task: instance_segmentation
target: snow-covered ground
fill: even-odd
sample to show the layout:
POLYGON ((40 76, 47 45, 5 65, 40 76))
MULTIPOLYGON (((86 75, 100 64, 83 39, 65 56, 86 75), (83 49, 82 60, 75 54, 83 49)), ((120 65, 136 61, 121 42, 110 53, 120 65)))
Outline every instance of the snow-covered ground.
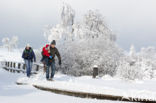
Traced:
MULTIPOLYGON (((22 74, 16 74, 10 73, 6 71, 1 68, 0 69, 0 99, 1 103, 34 103, 50 103, 54 102, 55 103, 114 103, 113 101, 98 100, 94 99, 85 99, 79 98, 68 96, 56 94, 49 92, 47 92, 35 89, 35 88, 29 85, 24 85, 20 86, 15 84, 16 80, 17 79, 25 76, 22 74)), ((115 103, 117 103, 121 103, 119 102, 115 102, 115 103)))
POLYGON ((23 59, 20 57, 22 56, 21 51, 23 50, 19 49, 21 50, 16 49, 10 52, 8 52, 8 50, 4 48, 0 48, 0 61, 7 61, 5 60, 10 61, 23 62, 23 59))
MULTIPOLYGON (((44 72, 43 74, 42 72, 30 78, 27 78, 24 74, 10 73, 1 68, 0 69, 0 100, 4 103, 11 103, 24 102, 24 103, 33 101, 34 102, 42 103, 43 101, 48 103, 54 101, 58 103, 108 103, 117 102, 115 101, 108 101, 92 99, 85 99, 68 96, 56 94, 50 92, 46 92, 35 89, 32 85, 33 84, 41 86, 50 88, 54 88, 66 90, 78 91, 85 92, 96 93, 112 95, 116 95, 128 97, 133 97, 146 98, 154 100, 156 99, 156 90, 155 86, 156 84, 156 80, 136 81, 124 81, 116 77, 111 77, 107 75, 103 77, 100 77, 96 79, 94 79, 90 76, 74 77, 65 75, 60 73, 56 73, 55 77, 53 82, 46 81, 45 76, 44 72), (29 85, 19 86, 14 83, 16 82, 27 83, 31 85, 29 85)), ((22 62, 23 61, 21 57, 21 51, 16 50, 13 52, 8 52, 5 50, 1 50, 0 53, 0 61, 5 61, 5 60, 22 62)))
MULTIPOLYGON (((47 92, 36 89, 31 85, 16 85, 16 81, 19 80, 24 80, 24 82, 28 81, 31 83, 35 80, 41 80, 45 81, 45 75, 42 73, 41 73, 34 77, 29 79, 25 77, 25 74, 23 74, 11 73, 5 70, 0 67, 0 99, 2 103, 20 103, 18 102, 27 103, 32 103, 30 102, 39 103, 44 103, 42 102, 51 103, 51 102, 58 103, 120 103, 122 102, 115 101, 101 100, 91 99, 87 99, 68 96, 58 94, 50 93, 52 92, 47 92)), ((3 61, 7 60, 8 61, 12 61, 23 62, 22 58, 21 57, 21 50, 16 50, 12 52, 9 52, 5 49, 1 49, 0 52, 0 62, 3 61)), ((56 76, 55 80, 59 82, 60 84, 62 80, 62 84, 69 82, 70 83, 75 82, 72 80, 76 80, 76 79, 76 78, 68 76, 61 74, 58 73, 56 76)), ((77 77, 77 80, 81 80, 82 84, 83 83, 88 79, 91 77, 82 77, 78 78, 77 77), (84 80, 82 79, 84 78, 84 80)), ((49 85, 48 83, 47 86, 50 86, 51 83, 49 81, 49 85)), ((89 86, 89 82, 92 82, 90 81, 86 82, 89 86)), ((39 81, 35 83, 38 83, 42 81, 39 81)))
POLYGON ((119 96, 132 97, 136 98, 136 97, 144 99, 148 99, 155 100, 156 98, 156 87, 155 89, 156 82, 155 80, 137 81, 124 81, 120 79, 109 77, 111 76, 105 76, 101 78, 94 79, 90 76, 74 77, 65 75, 58 73, 56 74, 53 82, 46 81, 45 76, 45 74, 41 73, 29 79, 25 77, 21 78, 18 79, 17 82, 22 83, 27 83, 31 85, 35 85, 44 87, 49 88, 54 88, 63 90, 67 90, 74 91, 92 93, 102 94, 115 95, 119 96))

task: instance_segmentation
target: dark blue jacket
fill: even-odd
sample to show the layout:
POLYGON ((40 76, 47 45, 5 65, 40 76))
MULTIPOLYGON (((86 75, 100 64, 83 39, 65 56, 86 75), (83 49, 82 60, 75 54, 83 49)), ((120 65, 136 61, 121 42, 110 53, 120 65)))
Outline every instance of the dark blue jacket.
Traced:
POLYGON ((34 52, 32 48, 28 49, 30 50, 25 49, 23 52, 22 57, 24 59, 33 61, 34 58, 34 61, 36 61, 36 57, 34 52))

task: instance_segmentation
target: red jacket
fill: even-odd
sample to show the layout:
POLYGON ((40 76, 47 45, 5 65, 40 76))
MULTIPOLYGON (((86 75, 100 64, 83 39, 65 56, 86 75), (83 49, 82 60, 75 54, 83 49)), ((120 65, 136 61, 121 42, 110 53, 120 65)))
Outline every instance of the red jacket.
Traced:
POLYGON ((49 57, 50 55, 50 53, 48 53, 48 49, 49 45, 47 44, 44 48, 43 46, 42 52, 43 56, 45 56, 49 57))

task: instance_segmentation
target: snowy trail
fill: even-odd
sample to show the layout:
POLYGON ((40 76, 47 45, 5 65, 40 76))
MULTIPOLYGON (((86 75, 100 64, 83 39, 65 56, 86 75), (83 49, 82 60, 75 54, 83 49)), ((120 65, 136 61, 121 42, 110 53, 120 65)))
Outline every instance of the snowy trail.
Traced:
MULTIPOLYGON (((22 78, 26 76, 24 74, 12 73, 9 72, 5 70, 0 67, 0 99, 2 103, 20 103, 18 102, 27 103, 31 103, 32 101, 35 103, 42 103, 44 102, 49 103, 53 102, 58 103, 120 103, 122 102, 114 101, 101 100, 91 99, 85 99, 62 95, 52 93, 39 90, 34 88, 33 86, 29 85, 21 85, 23 86, 16 85, 16 80, 19 80, 17 79, 22 78)), ((3 61, 10 61, 19 62, 23 62, 22 58, 21 57, 21 52, 19 51, 12 52, 8 52, 5 50, 1 50, 0 53, 0 62, 3 61)), ((0 65, 1 67, 1 62, 0 65)))
POLYGON ((2 103, 21 103, 19 102, 26 103, 33 103, 31 102, 38 103, 42 103, 44 102, 49 103, 53 102, 58 103, 124 103, 126 102, 112 101, 102 100, 78 98, 69 96, 61 95, 56 94, 48 92, 37 90, 39 89, 36 89, 30 85, 24 85, 20 86, 15 84, 16 80, 16 79, 24 77, 26 75, 20 74, 16 74, 10 73, 6 71, 1 68, 0 69, 0 99, 2 103))
POLYGON ((135 82, 126 82, 119 79, 113 78, 106 76, 102 78, 95 79, 91 79, 93 78, 89 76, 78 77, 74 77, 65 75, 58 73, 56 75, 53 82, 46 81, 45 78, 45 74, 41 73, 30 79, 26 78, 21 78, 16 81, 19 83, 23 83, 33 85, 47 89, 49 89, 56 90, 54 89, 65 91, 69 91, 86 93, 90 93, 107 95, 120 96, 124 96, 124 98, 126 98, 130 97, 135 98, 146 99, 155 100, 156 96, 156 90, 154 87, 156 83, 153 79, 153 82, 152 80, 144 82, 139 81, 135 82))

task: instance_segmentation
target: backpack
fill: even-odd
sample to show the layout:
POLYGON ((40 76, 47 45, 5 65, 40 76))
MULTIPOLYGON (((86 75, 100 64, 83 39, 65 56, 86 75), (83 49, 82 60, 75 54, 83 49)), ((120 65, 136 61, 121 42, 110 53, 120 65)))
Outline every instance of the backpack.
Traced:
POLYGON ((32 49, 31 48, 28 52, 25 48, 24 53, 24 58, 27 59, 28 59, 30 54, 32 53, 32 49))

